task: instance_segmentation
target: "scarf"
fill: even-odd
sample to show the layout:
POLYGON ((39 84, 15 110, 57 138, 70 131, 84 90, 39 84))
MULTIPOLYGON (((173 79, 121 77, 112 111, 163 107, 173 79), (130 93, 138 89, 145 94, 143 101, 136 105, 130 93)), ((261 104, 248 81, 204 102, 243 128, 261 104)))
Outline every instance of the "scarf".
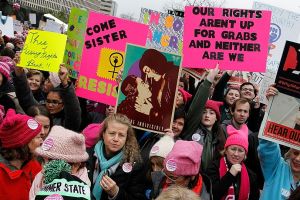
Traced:
POLYGON ((109 168, 121 161, 122 157, 123 157, 123 153, 122 151, 113 157, 108 160, 105 158, 104 153, 104 145, 102 140, 100 140, 96 145, 94 149, 99 163, 100 168, 99 169, 101 170, 96 179, 94 187, 92 192, 94 197, 97 199, 95 200, 100 200, 102 194, 102 190, 103 190, 99 183, 100 183, 104 174, 105 173, 106 173, 109 168))
MULTIPOLYGON (((241 178, 241 184, 239 194, 239 200, 247 200, 249 199, 249 195, 250 185, 248 173, 244 163, 242 163, 241 178)), ((226 162, 225 157, 224 157, 220 159, 220 169, 219 167, 220 178, 222 178, 227 172, 229 170, 226 162)), ((227 194, 222 198, 222 200, 229 199, 231 199, 235 194, 233 184, 228 190, 227 194), (232 197, 230 198, 228 197, 232 197)))
POLYGON ((201 169, 204 171, 206 171, 208 167, 211 163, 213 159, 213 133, 205 128, 205 127, 200 124, 200 126, 197 131, 196 133, 197 133, 203 136, 203 151, 201 157, 201 169))

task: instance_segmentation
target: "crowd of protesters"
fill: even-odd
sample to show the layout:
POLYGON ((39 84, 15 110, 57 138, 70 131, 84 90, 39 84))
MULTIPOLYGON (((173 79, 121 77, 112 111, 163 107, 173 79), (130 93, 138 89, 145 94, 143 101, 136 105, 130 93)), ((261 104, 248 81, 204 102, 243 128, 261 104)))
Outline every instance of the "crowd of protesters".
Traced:
MULTIPOLYGON (((233 84, 229 81, 235 71, 224 71, 220 73, 218 67, 209 71, 203 80, 196 81, 186 75, 180 78, 175 105, 172 128, 165 130, 165 134, 152 133, 134 129, 126 116, 115 113, 115 107, 94 102, 76 96, 75 91, 76 80, 69 78, 67 69, 62 63, 58 73, 52 73, 18 67, 20 56, 26 37, 26 32, 10 38, 0 34, 0 199, 23 200, 43 199, 60 196, 67 199, 127 200, 159 199, 188 199, 219 200, 223 199, 254 200, 258 199, 269 200, 299 199, 300 183, 300 151, 291 148, 286 150, 275 143, 258 138, 258 134, 266 106, 258 102, 258 88, 246 80, 239 84, 233 84)), ((275 85, 271 85, 265 94, 267 98, 274 96, 278 93, 275 85)))

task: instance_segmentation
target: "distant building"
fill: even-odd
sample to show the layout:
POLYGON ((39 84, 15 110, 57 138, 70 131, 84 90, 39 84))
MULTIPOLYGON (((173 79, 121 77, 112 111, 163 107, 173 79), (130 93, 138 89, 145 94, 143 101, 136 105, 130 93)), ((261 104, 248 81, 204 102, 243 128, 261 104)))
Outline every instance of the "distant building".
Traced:
POLYGON ((9 2, 13 3, 17 2, 22 6, 20 7, 25 7, 29 8, 38 12, 44 12, 44 13, 48 11, 57 12, 64 12, 68 15, 72 7, 84 8, 90 11, 95 11, 104 13, 110 15, 115 15, 117 6, 116 2, 112 0, 28 0, 24 1, 16 0, 9 0, 9 2))

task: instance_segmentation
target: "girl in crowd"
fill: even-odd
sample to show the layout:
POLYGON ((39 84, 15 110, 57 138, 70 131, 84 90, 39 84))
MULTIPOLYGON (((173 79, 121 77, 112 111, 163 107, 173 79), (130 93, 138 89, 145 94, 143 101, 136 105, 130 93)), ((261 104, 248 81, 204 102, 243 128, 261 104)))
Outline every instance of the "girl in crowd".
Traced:
POLYGON ((248 148, 248 130, 247 125, 244 124, 240 130, 236 130, 232 125, 227 126, 227 132, 229 136, 226 141, 225 146, 225 155, 221 159, 214 161, 213 165, 207 170, 207 174, 210 176, 213 186, 212 188, 214 200, 228 199, 251 200, 255 200, 259 199, 259 190, 256 179, 256 175, 244 165, 243 161, 246 159, 248 148))
MULTIPOLYGON (((81 108, 72 83, 68 82, 68 71, 62 63, 59 70, 59 76, 61 83, 58 87, 53 89, 47 94, 46 103, 46 107, 52 116, 54 125, 60 125, 68 129, 75 131, 79 131, 81 122, 81 108)), ((15 67, 15 71, 13 75, 14 84, 16 89, 16 94, 19 100, 20 105, 27 114, 29 107, 34 105, 38 105, 38 103, 33 96, 29 86, 27 85, 24 69, 19 67, 15 67)), ((18 62, 19 58, 17 54, 15 61, 18 62)))
MULTIPOLYGON (((86 183, 87 185, 91 185, 88 175, 87 169, 84 162, 88 160, 88 155, 86 151, 85 142, 84 136, 70 130, 64 128, 60 126, 53 126, 49 134, 43 143, 41 147, 39 147, 35 150, 35 154, 43 158, 46 163, 51 160, 63 160, 70 164, 72 168, 71 174, 76 176, 86 183)), ((43 172, 39 172, 34 180, 34 181, 30 190, 30 200, 34 199, 37 192, 42 188, 44 183, 44 179, 43 172)))
POLYGON ((178 88, 176 99, 176 103, 175 108, 185 110, 185 107, 189 100, 191 100, 192 96, 191 94, 186 91, 182 88, 178 88))
POLYGON ((220 114, 219 107, 223 103, 211 100, 207 100, 209 95, 209 90, 215 77, 218 73, 218 65, 216 68, 210 71, 207 77, 204 81, 199 87, 192 101, 188 111, 186 121, 183 132, 181 137, 185 140, 192 140, 197 142, 203 145, 202 162, 201 167, 204 172, 213 160, 219 157, 222 150, 225 142, 225 138, 219 124, 220 120, 220 114))
POLYGON ((141 161, 138 144, 132 127, 129 120, 126 116, 119 114, 113 114, 105 119, 100 135, 101 138, 95 146, 89 150, 90 157, 88 162, 89 176, 92 183, 92 194, 94 199, 101 200, 113 199, 118 200, 141 200, 145 199, 144 192, 144 181, 145 173, 142 173, 141 161))
MULTIPOLYGON (((164 161, 164 167, 163 172, 165 176, 160 185, 160 192, 168 188, 169 186, 174 185, 185 187, 191 190, 201 197, 202 200, 211 200, 211 194, 207 191, 210 191, 211 184, 209 179, 204 174, 200 173, 201 157, 203 146, 193 141, 189 141, 177 140, 171 151, 167 156, 164 161)), ((154 190, 154 194, 158 194, 158 192, 154 190)))
POLYGON ((213 93, 212 100, 219 101, 223 101, 224 103, 222 107, 221 105, 221 121, 219 122, 223 122, 225 120, 231 120, 232 117, 230 111, 230 107, 233 103, 236 100, 240 98, 240 92, 238 87, 230 86, 225 90, 227 84, 231 77, 234 71, 229 70, 229 71, 224 72, 224 73, 219 81, 216 85, 213 93), (224 96, 224 91, 225 91, 225 95, 224 96))
POLYGON ((46 103, 45 102, 46 96, 41 89, 44 82, 44 78, 43 73, 37 70, 29 70, 26 75, 27 76, 27 80, 29 87, 32 92, 33 95, 36 101, 42 104, 46 103))
POLYGON ((32 156, 32 153, 42 142, 40 135, 42 127, 39 123, 32 118, 26 115, 16 114, 14 110, 9 109, 3 121, 0 126, 0 140, 1 144, 0 155, 0 199, 8 199, 28 200, 29 192, 32 182, 36 174, 40 172, 42 168, 38 161, 34 160, 32 156))
POLYGON ((53 124, 52 117, 51 117, 49 112, 45 106, 41 105, 34 105, 29 108, 27 114, 32 117, 34 117, 36 121, 37 121, 42 125, 42 129, 41 136, 44 141, 46 137, 47 137, 51 128, 53 124))

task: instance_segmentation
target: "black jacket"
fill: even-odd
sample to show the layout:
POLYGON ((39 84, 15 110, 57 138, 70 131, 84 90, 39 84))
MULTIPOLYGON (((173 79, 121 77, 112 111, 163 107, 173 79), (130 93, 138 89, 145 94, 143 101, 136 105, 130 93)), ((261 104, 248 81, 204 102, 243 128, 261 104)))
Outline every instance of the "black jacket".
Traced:
MULTIPOLYGON (((145 198, 144 192, 145 188, 143 181, 145 180, 145 174, 142 172, 143 170, 142 164, 138 163, 136 163, 133 167, 132 171, 128 173, 125 173, 122 169, 122 165, 119 165, 116 170, 114 174, 109 175, 109 177, 115 181, 119 188, 119 192, 115 200, 144 200, 145 198)), ((94 148, 91 148, 86 150, 89 154, 89 159, 87 163, 88 174, 91 181, 92 182, 91 191, 92 192, 94 186, 100 183, 93 183, 93 176, 95 168, 96 158, 94 155, 94 148)), ((103 200, 108 200, 108 195, 103 191, 100 199, 103 200)))
MULTIPOLYGON (((215 160, 211 166, 206 172, 208 176, 209 176, 212 182, 212 191, 214 199, 215 200, 221 200, 224 195, 226 195, 227 192, 229 188, 233 183, 237 183, 238 187, 236 188, 240 188, 240 180, 236 178, 241 176, 237 175, 237 177, 235 177, 228 171, 221 179, 220 176, 219 170, 220 166, 220 160, 215 160)), ((251 170, 246 167, 247 169, 248 174, 250 183, 250 191, 249 200, 258 200, 259 198, 259 188, 258 188, 256 176, 251 170)), ((240 192, 235 190, 236 196, 239 194, 239 193, 240 192)), ((238 197, 234 199, 238 200, 238 197)))

